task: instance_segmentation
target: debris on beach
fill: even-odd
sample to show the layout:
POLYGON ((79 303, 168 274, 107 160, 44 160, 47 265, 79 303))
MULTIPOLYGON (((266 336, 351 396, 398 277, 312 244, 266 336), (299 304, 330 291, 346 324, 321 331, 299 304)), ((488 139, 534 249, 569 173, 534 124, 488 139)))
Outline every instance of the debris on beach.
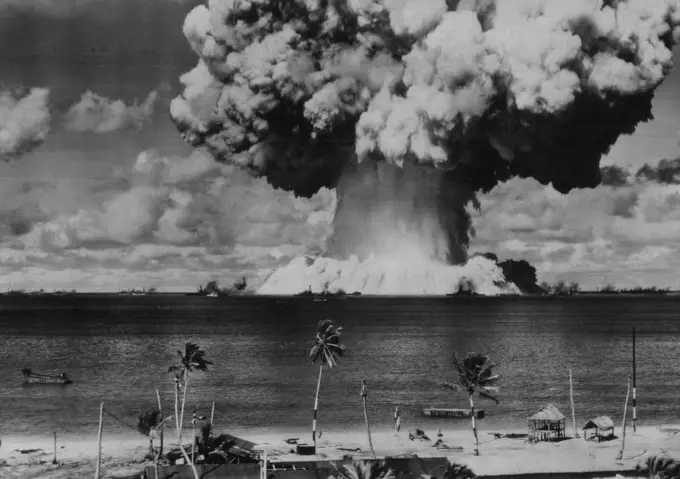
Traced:
POLYGON ((22 454, 31 454, 39 452, 45 453, 46 452, 42 449, 18 449, 14 450, 22 454))

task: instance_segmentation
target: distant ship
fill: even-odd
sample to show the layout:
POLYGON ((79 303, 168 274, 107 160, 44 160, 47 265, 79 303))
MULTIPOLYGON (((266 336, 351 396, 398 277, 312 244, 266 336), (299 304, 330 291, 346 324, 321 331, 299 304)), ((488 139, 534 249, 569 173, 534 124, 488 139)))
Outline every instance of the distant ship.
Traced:
POLYGON ((215 293, 214 291, 206 295, 206 297, 217 297, 219 296, 216 291, 215 293))
POLYGON ((73 383, 72 379, 70 379, 66 373, 61 373, 58 375, 50 375, 41 373, 37 373, 33 372, 30 368, 26 368, 21 371, 24 377, 24 382, 30 384, 61 384, 65 385, 73 383))

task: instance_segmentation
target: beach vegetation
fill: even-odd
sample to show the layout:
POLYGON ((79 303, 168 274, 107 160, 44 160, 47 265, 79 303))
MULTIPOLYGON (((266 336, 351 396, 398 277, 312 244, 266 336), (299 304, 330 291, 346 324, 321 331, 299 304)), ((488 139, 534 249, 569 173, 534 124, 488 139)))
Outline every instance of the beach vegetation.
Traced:
POLYGON ((172 374, 175 385, 175 416, 177 436, 180 449, 187 464, 190 464, 195 477, 195 479, 199 479, 198 473, 193 463, 190 459, 182 442, 182 433, 186 400, 186 396, 189 382, 190 374, 195 371, 201 371, 206 372, 209 365, 214 364, 205 358, 205 352, 196 344, 187 341, 183 351, 178 349, 178 363, 168 368, 168 372, 172 374), (181 408, 179 401, 180 391, 182 395, 181 408))
POLYGON ((449 462, 446 468, 442 477, 445 479, 472 479, 478 476, 468 467, 469 466, 449 462))
POLYGON ((673 459, 667 456, 660 455, 656 456, 649 456, 644 465, 638 467, 638 473, 643 474, 649 479, 676 479, 680 477, 680 460, 673 459))
POLYGON ((313 341, 313 345, 309 355, 315 365, 318 361, 320 365, 314 407, 312 431, 312 440, 316 447, 316 428, 319 394, 322 375, 324 365, 327 365, 330 369, 334 368, 337 364, 338 357, 342 357, 346 351, 345 347, 341 342, 342 327, 338 326, 333 320, 325 319, 318 322, 316 335, 313 341))
POLYGON ((151 458, 155 457, 154 446, 154 441, 158 435, 159 426, 161 425, 161 411, 154 409, 140 412, 136 426, 137 431, 149 439, 149 451, 151 458))
POLYGON ((388 467, 387 462, 383 460, 356 460, 351 463, 336 467, 336 473, 330 477, 337 479, 396 479, 396 474, 392 469, 388 467))
POLYGON ((454 351, 453 358, 453 365, 456 376, 454 382, 440 382, 440 385, 451 390, 465 393, 468 395, 471 412, 471 421, 475 442, 475 455, 479 455, 479 442, 475 419, 475 410, 474 397, 476 396, 482 399, 488 400, 498 403, 499 401, 496 396, 498 390, 495 385, 501 377, 493 372, 495 365, 487 356, 479 353, 471 352, 461 361, 454 351))

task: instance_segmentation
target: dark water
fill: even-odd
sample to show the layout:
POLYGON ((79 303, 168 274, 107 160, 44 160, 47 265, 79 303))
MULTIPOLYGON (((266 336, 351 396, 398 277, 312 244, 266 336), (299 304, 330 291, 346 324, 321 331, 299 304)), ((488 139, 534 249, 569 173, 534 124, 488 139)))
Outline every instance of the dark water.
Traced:
POLYGON ((402 428, 468 425, 466 420, 434 420, 420 417, 421 407, 466 407, 467 399, 439 387, 436 380, 451 378, 450 362, 451 352, 485 351, 496 361, 501 378, 501 405, 484 404, 487 414, 482 427, 524 427, 527 416, 540 406, 552 401, 569 417, 568 367, 573 367, 576 408, 579 419, 607 413, 620 422, 631 367, 631 327, 638 326, 638 424, 674 423, 680 412, 680 317, 680 298, 412 299, 353 298, 322 303, 305 298, 211 298, 176 296, 121 297, 116 296, 16 298, 0 297, 0 434, 96 433, 100 401, 122 421, 107 418, 107 431, 131 432, 140 408, 154 407, 156 400, 155 388, 159 388, 166 408, 172 405, 172 384, 166 372, 186 339, 201 344, 215 364, 209 372, 191 375, 188 405, 209 416, 211 401, 215 400, 217 425, 243 431, 268 427, 309 428, 318 369, 306 359, 317 320, 330 316, 345 328, 344 341, 350 351, 337 369, 324 371, 320 400, 319 429, 362 427, 363 417, 359 395, 361 378, 369 384, 369 408, 374 427, 391 427, 395 405, 402 411, 402 428), (20 370, 26 366, 36 371, 66 371, 76 380, 72 386, 23 386, 20 370), (175 309, 159 309, 162 304, 175 309))

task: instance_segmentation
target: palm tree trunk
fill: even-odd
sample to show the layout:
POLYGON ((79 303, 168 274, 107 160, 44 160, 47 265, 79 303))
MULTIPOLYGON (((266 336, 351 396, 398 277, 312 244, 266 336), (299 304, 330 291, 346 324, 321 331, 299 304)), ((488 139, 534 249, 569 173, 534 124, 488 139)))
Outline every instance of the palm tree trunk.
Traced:
POLYGON ((373 459, 377 458, 376 457, 373 446, 371 434, 369 421, 367 411, 367 406, 366 401, 367 399, 364 395, 363 400, 363 406, 365 421, 367 429, 368 439, 373 459))
MULTIPOLYGON (((179 382, 178 382, 175 389, 175 415, 177 430, 178 444, 181 452, 186 462, 186 463, 190 465, 195 479, 201 479, 195 467, 191 462, 189 457, 182 443, 182 425, 180 421, 179 398, 179 382)), ((185 392, 186 390, 186 381, 185 383, 185 392)))
POLYGON ((627 392, 624 407, 624 411, 622 425, 622 439, 621 448, 617 456, 617 460, 622 460, 625 446, 626 426, 626 420, 628 400, 630 392, 631 381, 631 377, 629 375, 628 380, 627 392))
POLYGON ((469 395, 469 399, 471 411, 471 422, 474 436, 475 440, 475 450, 474 454, 479 456, 479 449, 478 434, 476 426, 475 415, 475 411, 473 397, 472 395, 469 395))
POLYGON ((159 458, 163 455, 164 437, 164 428, 163 421, 162 404, 160 398, 160 394, 158 389, 156 389, 158 405, 160 415, 159 420, 161 421, 160 434, 160 443, 159 458))
POLYGON ((316 430, 317 420, 318 402, 320 390, 321 379, 322 377, 323 365, 321 365, 319 371, 318 381, 317 386, 314 406, 313 417, 313 425, 312 438, 314 446, 316 447, 316 430))
POLYGON ((186 397, 188 386, 188 382, 189 376, 188 372, 185 372, 184 379, 184 384, 183 397, 182 399, 180 419, 182 425, 183 427, 184 413, 185 409, 186 397))

